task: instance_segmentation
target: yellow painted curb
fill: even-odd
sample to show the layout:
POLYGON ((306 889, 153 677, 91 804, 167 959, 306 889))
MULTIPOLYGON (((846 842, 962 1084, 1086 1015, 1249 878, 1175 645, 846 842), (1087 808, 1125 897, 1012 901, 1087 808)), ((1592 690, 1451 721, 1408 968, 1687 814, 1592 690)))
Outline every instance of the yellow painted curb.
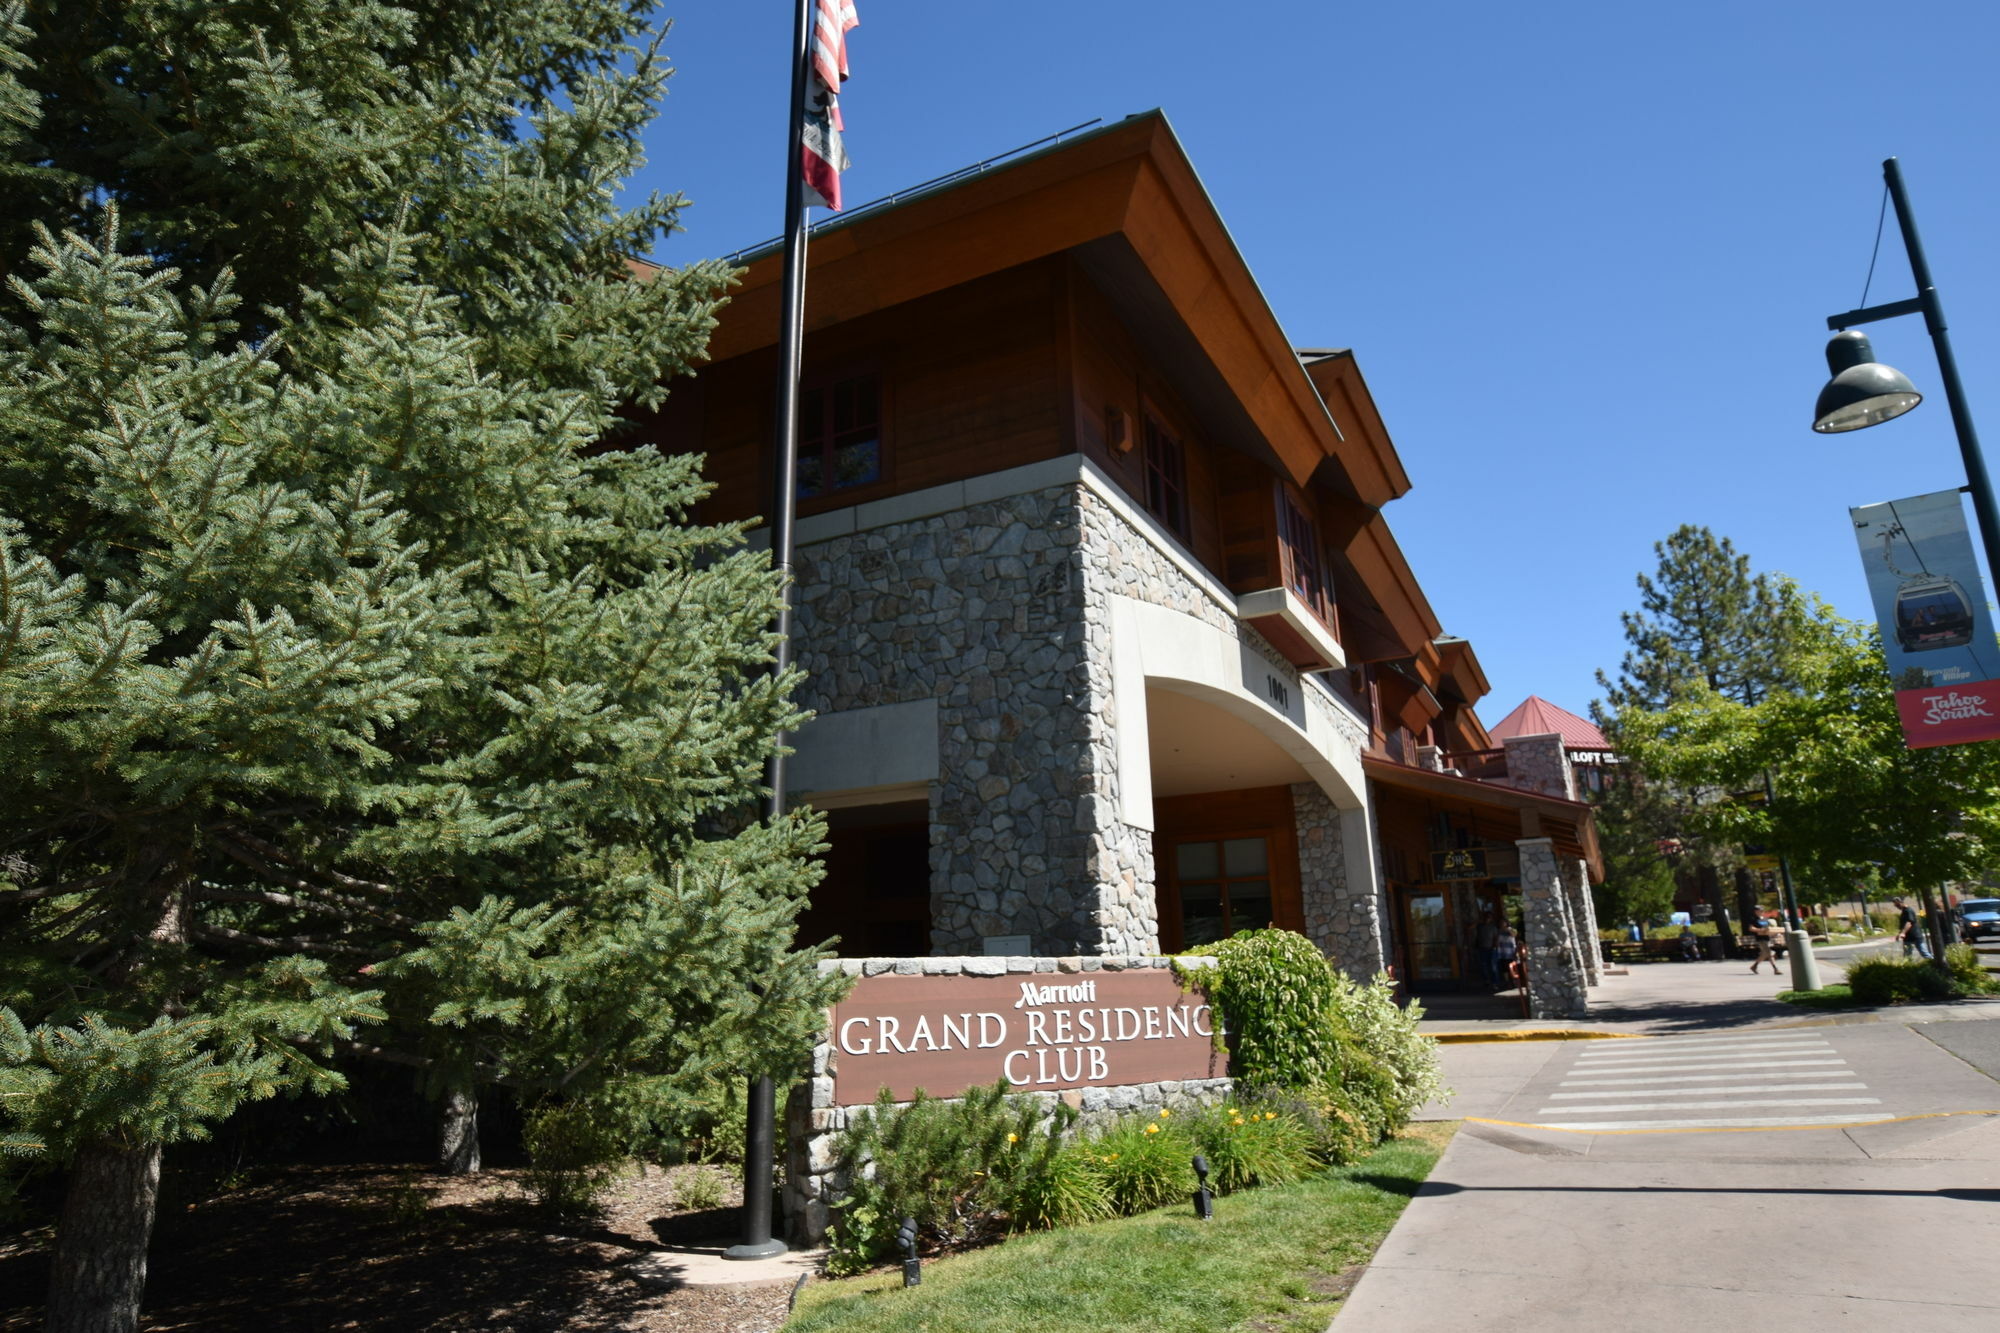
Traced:
POLYGON ((1424 1034, 1443 1044, 1459 1044, 1538 1041, 1609 1039, 1634 1039, 1647 1037, 1653 1034, 1595 1030, 1567 1029, 1511 1029, 1488 1032, 1479 1031, 1424 1034))
POLYGON ((2000 1110, 1985 1109, 1914 1114, 1857 1122, 1821 1123, 1804 1122, 1787 1125, 1763 1126, 1734 1126, 1600 1130, 1579 1129, 1566 1126, 1465 1116, 1466 1122, 1511 1128, 1539 1130, 1588 1136, 1693 1134, 1700 1133, 1763 1133, 1826 1129, 1846 1130, 1892 1124, 1963 1116, 2000 1117, 2000 1110))

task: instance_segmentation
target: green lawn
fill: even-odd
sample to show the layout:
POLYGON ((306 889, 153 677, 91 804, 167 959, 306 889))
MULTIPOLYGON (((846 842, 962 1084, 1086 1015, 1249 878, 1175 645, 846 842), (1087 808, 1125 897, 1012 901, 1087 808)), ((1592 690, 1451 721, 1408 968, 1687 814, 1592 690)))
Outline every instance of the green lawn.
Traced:
POLYGON ((1015 1237, 1001 1246, 925 1264, 922 1286, 903 1291, 899 1273, 880 1273, 808 1286, 784 1332, 1060 1333, 1222 1333, 1255 1318, 1267 1333, 1321 1333, 1359 1267, 1374 1253, 1457 1129, 1456 1123, 1416 1124, 1365 1159, 1295 1185, 1246 1191, 1217 1201, 1215 1220, 1201 1223, 1188 1204, 1091 1226, 1015 1237))
POLYGON ((1853 996, 1850 987, 1845 983, 1831 983, 1816 991, 1783 990, 1777 993, 1776 998, 1781 1001, 1798 1007, 1812 1009, 1840 1009, 1854 1007, 1862 1003, 1853 996))

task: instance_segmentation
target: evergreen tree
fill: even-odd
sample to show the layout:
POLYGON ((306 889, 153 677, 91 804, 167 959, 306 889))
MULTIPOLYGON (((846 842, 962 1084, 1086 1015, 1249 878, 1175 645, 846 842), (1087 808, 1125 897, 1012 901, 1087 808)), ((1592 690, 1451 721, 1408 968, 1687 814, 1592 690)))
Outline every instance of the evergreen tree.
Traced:
POLYGON ((1634 763, 1629 801, 1611 811, 1612 822, 1638 820, 1617 839, 1626 847, 1625 875, 1638 875, 1647 839, 1674 834, 1683 848, 1672 873, 1691 876, 1726 941, 1732 939, 1719 873, 1737 859, 1733 846, 1700 837, 1699 809, 1720 794, 1710 783, 1671 783, 1645 771, 1624 741, 1626 719, 1662 709, 1694 693, 1714 693, 1750 706, 1785 684, 1805 617, 1800 596, 1786 579, 1751 573, 1749 558, 1704 526, 1684 525, 1653 547, 1659 563, 1653 576, 1637 575, 1641 610, 1620 614, 1628 647, 1615 682, 1601 670, 1596 677, 1607 698, 1592 704, 1593 716, 1619 751, 1634 763))
POLYGON ((611 448, 619 409, 651 399, 703 344, 723 274, 711 265, 634 282, 624 261, 671 222, 674 200, 614 204, 666 72, 643 40, 644 3, 30 3, 0 29, 0 171, 35 194, 42 217, 0 231, 0 755, 11 781, 0 815, 0 1145, 67 1169, 49 1327, 133 1327, 163 1145, 203 1135, 244 1100, 339 1086, 341 1060, 371 1054, 408 1063, 462 1107, 495 1081, 514 1088, 552 1149, 586 1165, 675 1116, 717 1080, 794 1061, 831 990, 791 940, 821 826, 805 815, 763 826, 746 813, 774 733, 801 720, 768 666, 776 581, 738 529, 687 522, 704 489, 696 460, 611 448))
MULTIPOLYGON (((1756 703, 1786 679, 1788 647, 1798 627, 1798 604, 1781 580, 1750 572, 1748 556, 1737 552, 1728 537, 1718 539, 1706 526, 1684 525, 1654 547, 1659 561, 1655 576, 1637 575, 1641 610, 1620 615, 1629 646, 1616 681, 1597 673, 1610 712, 1661 709, 1696 680, 1709 690, 1747 704, 1756 703)), ((1601 722, 1606 710, 1601 706, 1595 710, 1601 722)))

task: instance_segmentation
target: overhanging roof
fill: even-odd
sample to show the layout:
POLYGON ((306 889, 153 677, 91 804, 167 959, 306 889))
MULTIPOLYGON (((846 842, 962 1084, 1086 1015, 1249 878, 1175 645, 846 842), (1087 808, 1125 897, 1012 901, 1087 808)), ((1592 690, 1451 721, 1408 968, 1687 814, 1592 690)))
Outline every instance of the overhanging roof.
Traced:
MULTIPOLYGON (((1347 442, 1316 381, 1295 353, 1163 114, 1153 110, 912 196, 816 227, 810 241, 806 325, 808 333, 1052 255, 1069 253, 1125 308, 1142 338, 1162 322, 1148 316, 1166 310, 1175 329, 1158 334, 1193 408, 1218 422, 1223 439, 1265 456, 1300 486, 1314 479, 1374 507, 1408 482, 1351 364, 1322 372, 1361 431, 1347 442), (1199 356, 1176 354, 1175 339, 1199 356)), ((774 345, 778 339, 782 255, 772 248, 752 255, 709 343, 708 358, 717 362, 774 345)))
POLYGON ((1603 865, 1596 834, 1593 808, 1585 803, 1400 764, 1364 754, 1363 767, 1367 778, 1382 785, 1420 794, 1460 806, 1481 806, 1493 811, 1508 811, 1521 818, 1522 837, 1549 836, 1559 854, 1584 859, 1592 882, 1603 883, 1603 865))

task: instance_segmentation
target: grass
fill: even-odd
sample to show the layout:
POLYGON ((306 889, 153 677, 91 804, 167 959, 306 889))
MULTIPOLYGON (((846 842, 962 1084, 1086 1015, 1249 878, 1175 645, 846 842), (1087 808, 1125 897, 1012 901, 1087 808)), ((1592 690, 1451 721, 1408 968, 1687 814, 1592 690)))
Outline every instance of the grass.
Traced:
POLYGON ((1095 1225, 1021 1236, 990 1249, 925 1264, 922 1285, 904 1291, 898 1271, 808 1286, 783 1333, 1126 1333, 1135 1329, 1170 1329, 1178 1333, 1220 1333, 1254 1319, 1268 1333, 1320 1333, 1344 1294, 1429 1173, 1457 1127, 1456 1123, 1418 1123, 1358 1162, 1289 1186, 1249 1190, 1217 1200, 1215 1220, 1201 1223, 1187 1203, 1095 1225))
POLYGON ((1831 983, 1816 991, 1781 990, 1776 996, 1779 1001, 1806 1009, 1843 1009, 1861 1005, 1862 1001, 1854 997, 1850 987, 1845 983, 1831 983))

